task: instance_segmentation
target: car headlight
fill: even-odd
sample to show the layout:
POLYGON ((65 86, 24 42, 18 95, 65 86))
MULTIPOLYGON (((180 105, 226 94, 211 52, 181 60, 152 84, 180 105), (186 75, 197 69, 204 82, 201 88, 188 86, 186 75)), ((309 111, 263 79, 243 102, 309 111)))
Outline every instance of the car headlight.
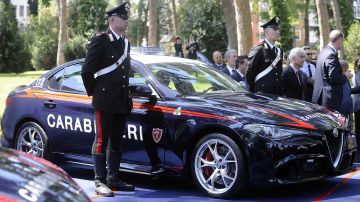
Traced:
POLYGON ((296 135, 302 135, 311 133, 309 131, 295 128, 291 128, 279 126, 272 125, 256 124, 248 124, 244 126, 244 129, 254 134, 259 135, 266 138, 269 138, 277 140, 286 139, 296 135))

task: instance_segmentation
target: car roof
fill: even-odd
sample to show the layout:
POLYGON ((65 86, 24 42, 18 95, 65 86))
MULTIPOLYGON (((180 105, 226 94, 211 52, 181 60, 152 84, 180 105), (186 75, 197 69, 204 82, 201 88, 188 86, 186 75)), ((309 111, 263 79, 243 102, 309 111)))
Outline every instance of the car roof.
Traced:
POLYGON ((189 62, 193 63, 204 64, 203 62, 195 60, 187 59, 176 57, 166 56, 150 55, 132 54, 131 53, 131 58, 140 62, 144 64, 163 63, 173 62, 177 62, 182 63, 180 62, 187 63, 189 62))

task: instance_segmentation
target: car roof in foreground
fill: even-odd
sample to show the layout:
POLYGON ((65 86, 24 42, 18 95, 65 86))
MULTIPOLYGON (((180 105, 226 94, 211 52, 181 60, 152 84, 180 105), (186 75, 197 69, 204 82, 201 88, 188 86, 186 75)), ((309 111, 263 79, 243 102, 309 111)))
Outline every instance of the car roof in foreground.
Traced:
POLYGON ((165 56, 149 55, 133 54, 132 53, 131 58, 140 62, 144 64, 163 63, 175 62, 178 63, 184 63, 188 62, 192 63, 205 64, 205 63, 196 60, 186 59, 177 57, 165 56))

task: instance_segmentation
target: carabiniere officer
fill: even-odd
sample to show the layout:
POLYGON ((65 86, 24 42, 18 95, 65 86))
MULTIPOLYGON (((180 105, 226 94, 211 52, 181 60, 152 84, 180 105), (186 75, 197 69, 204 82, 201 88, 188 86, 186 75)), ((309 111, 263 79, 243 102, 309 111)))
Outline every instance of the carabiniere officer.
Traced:
POLYGON ((279 25, 280 17, 276 16, 266 23, 260 26, 264 28, 265 38, 261 43, 251 49, 248 57, 249 65, 246 74, 246 79, 249 86, 249 91, 256 93, 265 93, 272 94, 281 95, 280 77, 282 72, 282 61, 283 53, 281 49, 275 45, 275 41, 277 41, 280 37, 280 32, 279 25))
POLYGON ((100 195, 107 196, 113 196, 112 190, 129 191, 134 190, 134 186, 126 183, 119 179, 119 169, 121 158, 121 144, 127 117, 130 112, 132 107, 132 103, 128 93, 129 89, 130 49, 130 44, 124 33, 128 27, 128 23, 130 4, 126 2, 107 12, 109 27, 106 32, 96 34, 91 40, 88 49, 82 69, 82 77, 88 96, 92 96, 92 105, 95 111, 96 125, 96 136, 92 148, 92 153, 95 175, 95 192, 100 195), (106 163, 109 168, 106 173, 106 163))

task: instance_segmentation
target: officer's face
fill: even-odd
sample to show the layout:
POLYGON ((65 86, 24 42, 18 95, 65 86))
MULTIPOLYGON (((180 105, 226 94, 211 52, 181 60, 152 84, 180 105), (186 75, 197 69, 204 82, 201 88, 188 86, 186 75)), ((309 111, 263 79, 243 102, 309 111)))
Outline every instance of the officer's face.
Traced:
POLYGON ((120 32, 121 33, 125 31, 128 27, 128 19, 124 19, 118 16, 111 16, 110 23, 111 28, 116 32, 120 32))
POLYGON ((280 36, 280 30, 279 28, 275 28, 269 27, 270 28, 266 28, 265 31, 266 38, 271 41, 275 41, 279 40, 280 36))

